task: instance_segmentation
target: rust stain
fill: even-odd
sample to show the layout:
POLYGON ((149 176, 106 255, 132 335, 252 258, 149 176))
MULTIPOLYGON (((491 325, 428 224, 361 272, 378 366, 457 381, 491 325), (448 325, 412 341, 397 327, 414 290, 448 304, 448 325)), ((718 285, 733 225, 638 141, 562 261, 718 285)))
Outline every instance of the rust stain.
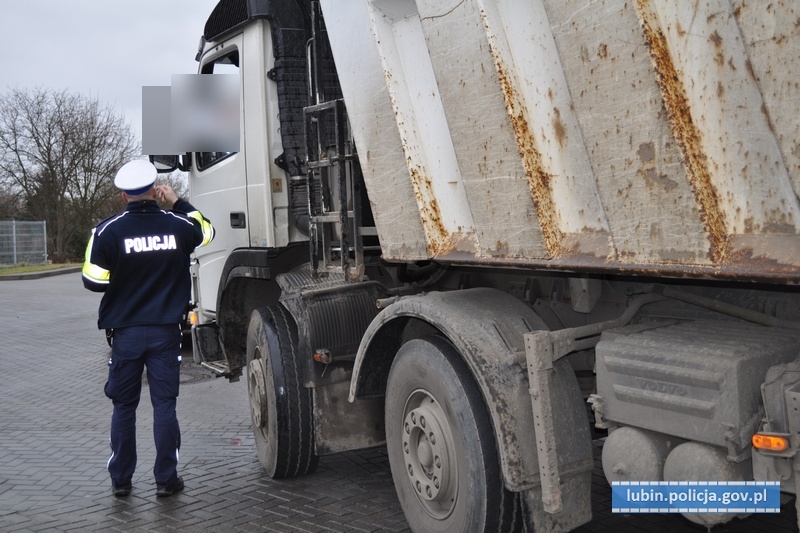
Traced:
POLYGON ((694 122, 686 94, 677 71, 672 61, 666 39, 649 8, 647 0, 636 0, 637 7, 646 43, 649 49, 671 128, 678 144, 709 239, 711 260, 716 263, 725 261, 730 251, 730 240, 726 229, 725 216, 720 205, 720 198, 712 182, 708 161, 702 147, 701 136, 694 122))
POLYGON ((773 277, 782 282, 788 282, 794 284, 799 284, 797 280, 798 272, 797 266, 788 264, 782 263, 774 259, 769 259, 761 255, 756 255, 752 248, 743 247, 731 253, 731 267, 730 272, 750 272, 753 278, 760 278, 773 277))
POLYGON ((430 177, 424 175, 409 156, 407 161, 414 192, 419 208, 423 226, 426 236, 428 253, 431 257, 446 254, 451 247, 451 236, 444 225, 441 215, 441 211, 435 195, 430 177))
MULTIPOLYGON (((406 143, 406 138, 402 132, 405 128, 396 100, 392 93, 391 101, 398 127, 400 128, 404 152, 407 156, 407 164, 411 178, 413 191, 417 202, 427 243, 427 250, 429 257, 434 257, 440 254, 447 253, 449 247, 454 248, 450 244, 454 239, 448 232, 442 220, 441 211, 435 195, 430 177, 424 175, 409 154, 410 150, 406 143)), ((387 68, 384 73, 388 88, 393 84, 391 73, 387 68)))
MULTIPOLYGON (((553 177, 544 170, 542 163, 542 157, 537 147, 526 118, 525 108, 508 73, 504 62, 496 48, 496 44, 490 40, 489 46, 497 72, 508 114, 510 118, 514 134, 538 217, 545 245, 551 257, 559 256, 562 252, 561 242, 563 235, 560 229, 556 207, 553 197, 553 191, 550 183, 553 177)), ((491 35, 485 12, 481 9, 481 14, 487 34, 491 35)))
POLYGON ((502 66, 498 62, 498 71, 502 86, 507 109, 510 116, 517 143, 519 153, 522 159, 527 179, 537 212, 546 247, 551 256, 559 255, 560 249, 560 243, 562 236, 556 214, 556 209, 551 184, 552 176, 545 171, 542 165, 542 157, 538 149, 520 104, 517 100, 515 91, 509 82, 502 66))
POLYGON ((557 141, 561 147, 565 147, 567 136, 567 131, 565 126, 562 120, 560 115, 560 111, 558 108, 554 108, 555 113, 552 122, 557 141))
POLYGON ((702 265, 694 263, 687 264, 687 258, 679 255, 669 261, 665 258, 651 263, 635 262, 635 252, 621 252, 619 258, 623 261, 612 261, 582 255, 551 259, 513 258, 503 257, 456 257, 439 260, 443 264, 461 264, 543 269, 576 273, 627 275, 682 279, 708 279, 776 283, 800 286, 800 267, 761 257, 753 257, 752 249, 742 248, 731 254, 731 260, 723 265, 702 265))
POLYGON ((745 66, 748 73, 752 79, 757 81, 758 80, 755 73, 751 62, 749 58, 745 60, 745 66))
POLYGON ((719 66, 723 66, 725 62, 722 46, 723 39, 719 34, 717 30, 714 30, 709 39, 714 45, 716 49, 715 61, 719 66))
POLYGON ((763 101, 760 110, 764 118, 768 127, 774 135, 775 131, 773 127, 771 118, 769 113, 764 102, 763 101))
POLYGON ((489 249, 489 254, 494 257, 506 257, 510 256, 510 250, 509 246, 507 242, 498 240, 495 244, 493 249, 489 249))
POLYGON ((603 58, 601 59, 607 58, 608 54, 608 49, 606 44, 605 43, 601 43, 598 49, 598 54, 597 52, 598 57, 603 58))
POLYGON ((588 48, 584 45, 582 45, 580 51, 580 56, 583 63, 588 63, 590 59, 589 57, 589 53, 588 48))

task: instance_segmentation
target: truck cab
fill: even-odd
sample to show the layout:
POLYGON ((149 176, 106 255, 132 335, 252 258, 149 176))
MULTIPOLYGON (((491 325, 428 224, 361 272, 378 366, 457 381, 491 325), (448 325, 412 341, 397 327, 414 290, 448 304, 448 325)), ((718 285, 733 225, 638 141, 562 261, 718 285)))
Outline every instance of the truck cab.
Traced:
MULTIPOLYGON (((292 177, 301 175, 296 160, 301 157, 302 131, 283 134, 292 124, 283 124, 280 119, 290 113, 298 114, 302 109, 290 109, 302 104, 277 95, 279 87, 291 85, 291 80, 278 83, 268 78, 270 72, 295 70, 284 77, 298 76, 297 70, 283 65, 292 61, 291 57, 276 57, 272 50, 294 50, 302 55, 305 43, 302 35, 292 42, 290 33, 274 30, 266 17, 236 28, 219 27, 212 13, 198 54, 199 72, 203 74, 228 73, 239 75, 241 80, 241 150, 237 153, 215 152, 198 152, 191 154, 190 182, 191 201, 216 223, 219 238, 206 249, 198 250, 194 276, 197 284, 200 324, 216 319, 218 291, 227 260, 236 249, 276 249, 307 240, 292 220, 289 203, 292 177), (273 43, 273 38, 290 42, 273 43)), ((300 71, 300 87, 304 89, 303 75, 300 71)))

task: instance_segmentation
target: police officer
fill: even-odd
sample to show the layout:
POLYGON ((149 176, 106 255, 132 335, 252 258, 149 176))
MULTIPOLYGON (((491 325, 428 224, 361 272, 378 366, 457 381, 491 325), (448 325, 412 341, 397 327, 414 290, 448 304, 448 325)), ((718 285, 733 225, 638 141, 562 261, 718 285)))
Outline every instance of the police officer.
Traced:
POLYGON ((179 198, 169 185, 154 186, 157 172, 153 165, 143 160, 134 160, 124 165, 117 174, 114 182, 128 206, 125 211, 102 222, 93 231, 88 243, 83 270, 83 282, 86 289, 104 293, 99 308, 98 328, 113 332, 112 352, 105 392, 114 404, 110 434, 111 454, 108 463, 113 495, 126 497, 132 489, 131 481, 136 465, 135 413, 140 397, 143 369, 147 367, 147 378, 153 410, 156 459, 153 471, 159 497, 169 496, 183 489, 184 482, 177 472, 180 431, 176 413, 181 357, 181 320, 190 299, 190 255, 196 247, 208 244, 214 237, 214 227, 188 202, 179 198), (173 208, 169 211, 162 210, 156 202, 157 198, 173 208))

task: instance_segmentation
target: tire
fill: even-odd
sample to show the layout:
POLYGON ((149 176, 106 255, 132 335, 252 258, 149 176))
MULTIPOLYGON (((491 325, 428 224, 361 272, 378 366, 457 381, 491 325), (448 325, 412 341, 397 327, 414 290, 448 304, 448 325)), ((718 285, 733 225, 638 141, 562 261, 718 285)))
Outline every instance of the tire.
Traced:
POLYGON ((269 476, 273 478, 288 478, 313 472, 319 460, 314 451, 312 392, 301 384, 301 372, 297 358, 298 334, 294 319, 282 305, 270 305, 253 311, 248 327, 247 344, 248 393, 255 440, 259 461, 269 476))
POLYGON ((387 449, 394 483, 402 508, 412 530, 418 532, 508 532, 522 530, 520 498, 504 489, 494 436, 489 417, 479 390, 468 369, 452 345, 438 335, 408 341, 401 347, 392 365, 388 380, 385 409, 387 449))

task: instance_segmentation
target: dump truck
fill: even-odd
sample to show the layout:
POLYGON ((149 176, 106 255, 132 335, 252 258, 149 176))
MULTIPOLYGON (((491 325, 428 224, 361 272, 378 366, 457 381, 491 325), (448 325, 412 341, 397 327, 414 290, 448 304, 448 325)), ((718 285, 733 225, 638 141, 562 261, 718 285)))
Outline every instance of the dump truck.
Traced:
MULTIPOLYGON (((385 444, 398 499, 413 531, 568 531, 591 520, 592 440, 603 434, 602 465, 608 481, 771 481, 788 497, 798 492, 800 464, 800 88, 795 68, 800 57, 800 7, 795 0, 603 0, 587 2, 568 0, 221 0, 207 19, 197 55, 200 74, 239 74, 241 143, 239 152, 200 152, 153 157, 162 170, 187 170, 192 203, 216 224, 216 240, 195 253, 193 340, 194 360, 231 380, 246 379, 258 459, 274 478, 311 474, 322 455, 385 444)), ((737 513, 686 513, 687 518, 709 526, 731 520, 737 513)))

